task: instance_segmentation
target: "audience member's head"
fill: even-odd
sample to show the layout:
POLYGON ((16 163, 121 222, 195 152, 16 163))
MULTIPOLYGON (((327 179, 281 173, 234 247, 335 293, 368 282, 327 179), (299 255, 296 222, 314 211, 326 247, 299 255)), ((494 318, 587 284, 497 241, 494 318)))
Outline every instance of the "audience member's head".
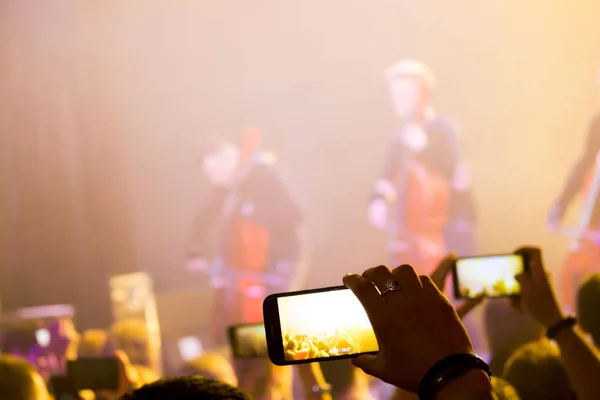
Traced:
POLYGON ((513 385, 522 400, 537 400, 541 399, 550 400, 566 400, 573 399, 573 392, 557 347, 547 340, 541 340, 523 346, 510 357, 505 366, 504 377, 509 383, 513 385))
POLYGON ((43 379, 32 365, 21 359, 7 355, 0 355, 0 400, 48 400, 49 396, 43 379))
POLYGON ((232 386, 238 386, 238 381, 233 367, 227 358, 223 355, 217 352, 206 352, 201 356, 186 363, 181 372, 183 375, 196 376, 212 379, 226 383, 232 386))
POLYGON ((114 323, 109 332, 111 344, 115 350, 120 350, 126 353, 132 364, 154 367, 150 347, 150 336, 144 321, 132 319, 114 323))
POLYGON ((486 303, 484 307, 484 328, 491 354, 490 368, 495 375, 501 375, 506 361, 512 354, 517 349, 523 345, 538 340, 544 336, 544 328, 528 314, 520 311, 513 307, 508 299, 497 299, 486 303))
POLYGON ((492 376, 491 381, 493 389, 495 393, 499 400, 520 400, 516 390, 509 382, 504 379, 492 376))
POLYGON ((592 336, 592 338, 597 346, 600 346, 600 273, 597 273, 588 278, 579 289, 577 301, 577 313, 581 327, 592 336))
POLYGON ((78 358, 97 358, 105 356, 107 352, 108 335, 106 331, 102 330, 87 330, 82 333, 78 350, 78 358))
POLYGON ((211 379, 199 377, 185 377, 166 380, 162 380, 142 387, 122 397, 121 400, 161 400, 165 399, 174 400, 250 400, 250 397, 238 389, 230 385, 211 379))

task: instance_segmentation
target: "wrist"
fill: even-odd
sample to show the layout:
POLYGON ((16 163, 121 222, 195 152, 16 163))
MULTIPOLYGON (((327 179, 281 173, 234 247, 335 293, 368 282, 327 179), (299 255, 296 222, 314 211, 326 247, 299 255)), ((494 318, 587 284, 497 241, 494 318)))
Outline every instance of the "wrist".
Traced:
POLYGON ((478 394, 492 393, 493 391, 490 379, 486 372, 482 370, 471 370, 461 376, 456 378, 443 388, 441 390, 436 397, 435 400, 452 400, 456 399, 467 400, 471 398, 477 398, 478 394))
POLYGON ((464 393, 487 391, 491 388, 490 378, 491 372, 488 365, 482 359, 471 353, 458 353, 447 356, 436 363, 426 372, 418 386, 418 395, 421 400, 435 400, 439 398, 440 394, 445 393, 445 398, 450 398, 447 396, 460 396, 464 393))
POLYGON ((564 315, 557 306, 557 308, 554 312, 550 313, 546 316, 540 320, 543 326, 547 329, 558 323, 564 319, 565 319, 565 315, 564 315))
POLYGON ((561 334, 567 331, 572 331, 575 326, 577 322, 576 318, 572 316, 568 316, 560 319, 548 327, 546 333, 546 337, 551 340, 555 340, 559 338, 561 334))

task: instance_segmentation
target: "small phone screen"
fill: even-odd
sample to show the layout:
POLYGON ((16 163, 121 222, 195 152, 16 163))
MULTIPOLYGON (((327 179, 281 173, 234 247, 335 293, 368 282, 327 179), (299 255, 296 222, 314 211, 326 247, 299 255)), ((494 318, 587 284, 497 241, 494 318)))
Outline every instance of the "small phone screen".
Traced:
POLYGON ((267 348, 266 335, 264 326, 261 322, 260 324, 239 325, 230 327, 230 339, 233 353, 236 358, 244 358, 267 357, 268 353, 267 348))
POLYGON ((525 267, 523 257, 516 254, 465 258, 461 258, 456 261, 455 274, 455 296, 458 298, 472 298, 484 293, 490 297, 503 297, 520 294, 520 284, 516 281, 515 276, 523 272, 525 267))
POLYGON ((341 289, 282 296, 277 298, 284 356, 285 361, 308 360, 377 352, 378 346, 376 338, 366 312, 354 294, 348 289, 341 289))

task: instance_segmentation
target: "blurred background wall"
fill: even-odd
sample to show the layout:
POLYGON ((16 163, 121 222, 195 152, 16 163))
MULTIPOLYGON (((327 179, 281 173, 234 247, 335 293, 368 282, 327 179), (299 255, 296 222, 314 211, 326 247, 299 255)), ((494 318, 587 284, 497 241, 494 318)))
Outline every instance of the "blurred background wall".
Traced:
POLYGON ((383 236, 366 222, 366 206, 371 186, 381 167, 384 150, 396 127, 381 72, 390 64, 406 56, 428 62, 439 77, 435 105, 463 122, 463 151, 473 164, 475 193, 479 209, 482 252, 506 252, 523 243, 542 244, 551 268, 560 268, 569 241, 546 231, 545 216, 582 144, 589 121, 599 104, 598 69, 600 62, 600 2, 594 0, 566 1, 521 0, 440 2, 430 0, 228 1, 163 0, 93 1, 55 0, 0 0, 0 293, 5 308, 61 302, 76 303, 84 328, 109 320, 107 280, 111 274, 142 270, 154 276, 158 292, 206 289, 205 277, 187 274, 182 265, 191 225, 207 186, 201 175, 197 146, 202 135, 215 134, 237 139, 246 124, 261 126, 268 146, 281 154, 281 171, 306 210, 313 245, 311 286, 337 284, 347 271, 359 271, 384 260, 383 236))

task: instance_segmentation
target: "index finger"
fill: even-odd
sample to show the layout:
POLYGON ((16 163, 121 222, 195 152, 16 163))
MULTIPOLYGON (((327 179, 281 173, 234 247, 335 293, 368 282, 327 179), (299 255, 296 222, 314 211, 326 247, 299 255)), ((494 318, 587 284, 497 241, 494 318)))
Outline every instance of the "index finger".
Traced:
POLYGON ((359 300, 366 312, 372 325, 375 327, 376 323, 382 320, 383 316, 381 314, 381 308, 385 303, 376 286, 370 281, 360 275, 354 274, 349 274, 343 277, 343 284, 350 289, 359 300))
POLYGON ((444 290, 445 283, 447 275, 449 274, 456 261, 456 253, 451 253, 443 258, 434 270, 430 275, 430 277, 436 286, 442 291, 444 290))
POLYGON ((515 254, 521 255, 526 260, 524 261, 528 263, 529 271, 527 271, 534 280, 537 281, 541 279, 546 280, 546 275, 543 264, 540 248, 536 247, 529 246, 525 246, 516 250, 515 254))

